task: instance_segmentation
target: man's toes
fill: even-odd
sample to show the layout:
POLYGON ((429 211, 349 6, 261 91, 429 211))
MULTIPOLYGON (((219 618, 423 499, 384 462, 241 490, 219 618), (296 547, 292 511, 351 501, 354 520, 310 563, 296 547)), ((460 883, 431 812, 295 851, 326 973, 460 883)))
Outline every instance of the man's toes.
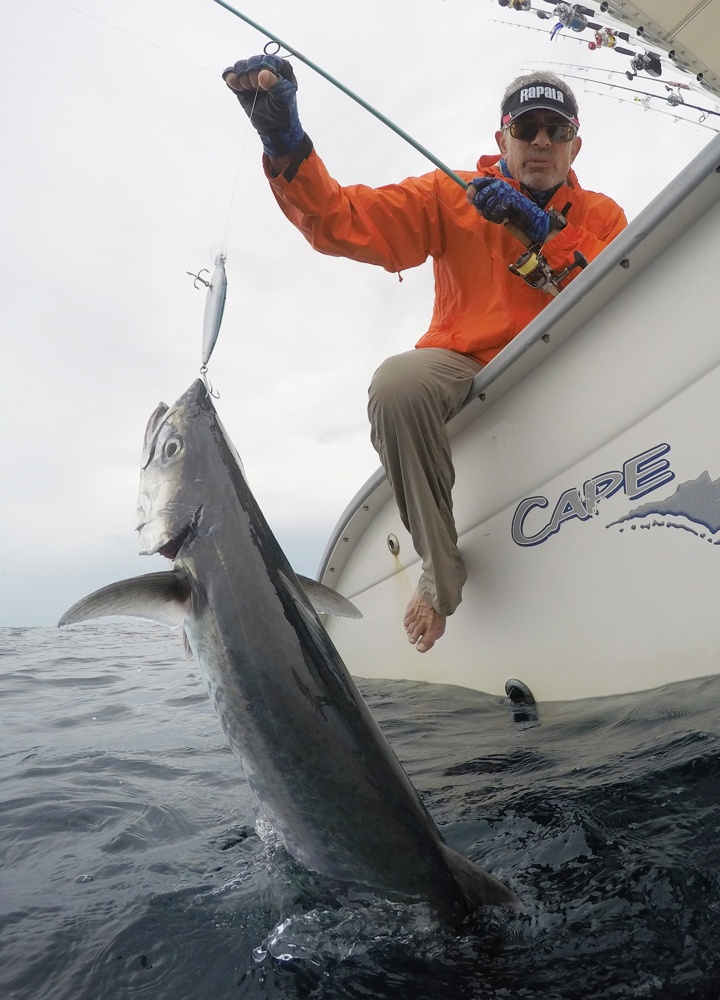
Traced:
POLYGON ((420 652, 425 652, 432 648, 437 640, 444 634, 445 626, 445 618, 437 614, 431 623, 428 623, 420 639, 416 644, 416 649, 420 652))
POLYGON ((406 633, 410 643, 415 644, 422 637, 425 630, 421 622, 416 620, 406 626, 406 633))
POLYGON ((403 624, 404 628, 409 632, 417 625, 417 614, 409 609, 408 609, 404 615, 403 624))
POLYGON ((414 645, 418 651, 425 652, 429 650, 443 633, 445 628, 445 617, 441 615, 428 603, 421 598, 416 591, 407 607, 405 613, 403 622, 409 642, 414 645))

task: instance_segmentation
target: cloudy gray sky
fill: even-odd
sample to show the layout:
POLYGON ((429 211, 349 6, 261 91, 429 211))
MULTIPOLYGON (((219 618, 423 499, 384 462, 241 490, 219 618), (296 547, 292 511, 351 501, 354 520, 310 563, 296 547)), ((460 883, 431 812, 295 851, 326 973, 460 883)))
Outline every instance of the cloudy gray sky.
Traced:
MULTIPOLYGON (((366 385, 382 358, 413 346, 428 324, 432 290, 429 264, 398 278, 378 269, 315 254, 280 215, 261 173, 259 141, 219 76, 225 65, 262 49, 265 38, 210 0, 0 0, 0 226, 0 306, 4 384, 0 401, 0 625, 52 624, 72 602, 100 585, 169 565, 159 558, 138 557, 134 521, 140 450, 147 418, 160 400, 172 403, 199 373, 204 297, 185 272, 211 266, 210 249, 219 241, 227 246, 228 302, 210 374, 221 395, 217 408, 245 463, 250 485, 296 569, 312 576, 339 514, 378 464, 366 436, 366 385)), ((624 56, 589 53, 585 44, 529 30, 549 23, 501 9, 491 0, 238 0, 237 6, 362 95, 454 168, 472 168, 479 154, 493 151, 499 95, 512 77, 538 60, 625 70, 624 56)), ((635 216, 713 136, 711 132, 615 99, 631 95, 576 81, 585 144, 576 165, 583 186, 607 192, 635 216)), ((420 155, 307 67, 298 66, 300 119, 334 174, 344 183, 382 184, 431 169, 420 155)), ((628 82, 596 71, 597 80, 628 82)))

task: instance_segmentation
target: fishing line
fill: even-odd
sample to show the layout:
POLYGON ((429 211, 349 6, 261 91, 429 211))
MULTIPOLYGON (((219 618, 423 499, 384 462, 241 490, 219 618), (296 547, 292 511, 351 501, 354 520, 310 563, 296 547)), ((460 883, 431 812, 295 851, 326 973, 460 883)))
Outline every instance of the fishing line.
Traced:
MULTIPOLYGON (((370 113, 413 147, 464 190, 470 185, 441 160, 383 114, 317 64, 279 37, 223 0, 213 0, 219 5, 258 31, 287 52, 289 56, 294 56, 370 113)), ((468 225, 466 227, 489 251, 492 257, 496 257, 496 252, 488 241, 472 227, 468 225)), ((507 225, 508 231, 527 247, 528 243, 518 229, 507 225)), ((547 283, 543 287, 551 294, 556 295, 559 289, 547 283)), ((538 265, 546 263, 539 253, 535 253, 533 259, 538 265)), ((518 272, 527 283, 531 284, 528 277, 530 270, 518 272)), ((531 255, 529 251, 522 255, 523 261, 531 255)), ((453 211, 450 207, 445 205, 449 211, 453 211)))
MULTIPOLYGON (((195 278, 194 287, 198 287, 198 280, 207 287, 203 321, 203 331, 200 373, 208 396, 219 399, 221 394, 214 389, 208 375, 208 364, 218 339, 224 311, 227 287, 227 278, 225 270, 225 263, 227 259, 227 251, 224 242, 211 247, 210 257, 214 264, 214 272, 208 281, 199 274, 187 273, 195 278)), ((256 90, 240 152, 226 223, 224 238, 226 241, 241 167, 251 125, 251 120, 258 94, 256 90)))
MULTIPOLYGON (((217 78, 218 74, 216 70, 212 70, 176 52, 147 39, 104 19, 83 10, 61 0, 49 0, 49 2, 79 14, 132 38, 184 62, 217 78)), ((230 218, 241 165, 249 131, 249 127, 245 134, 243 142, 230 200, 230 206, 224 234, 223 243, 227 238, 230 218)))
MULTIPOLYGON (((226 280, 224 265, 227 255, 224 243, 227 239, 231 216, 245 149, 250 128, 249 122, 241 148, 230 199, 223 238, 223 243, 214 245, 210 252, 210 257, 215 266, 212 277, 208 280, 202 276, 208 269, 203 269, 197 272, 185 272, 194 278, 195 288, 199 287, 198 281, 207 288, 203 329, 202 362, 200 372, 209 394, 218 399, 219 395, 212 387, 207 376, 207 364, 217 339, 225 302, 226 280)), ((72 5, 64 0, 50 0, 51 3, 88 18, 186 63, 211 75, 217 79, 218 73, 178 53, 104 19, 72 5)))
POLYGON ((240 172, 247 144, 248 137, 251 130, 252 117, 259 92, 256 91, 252 106, 250 111, 248 123, 244 134, 231 195, 229 208, 226 223, 223 242, 226 242, 228 234, 240 172))
POLYGON ((383 114, 315 63, 277 36, 223 0, 213 0, 218 4, 240 19, 244 21, 301 61, 361 106, 406 141, 448 176, 464 189, 469 185, 448 166, 383 114))
POLYGON ((190 59, 147 39, 119 26, 81 9, 75 7, 61 0, 46 0, 49 2, 72 11, 113 29, 147 45, 159 50, 189 64, 190 65, 214 76, 217 75, 215 71, 195 62, 190 59))

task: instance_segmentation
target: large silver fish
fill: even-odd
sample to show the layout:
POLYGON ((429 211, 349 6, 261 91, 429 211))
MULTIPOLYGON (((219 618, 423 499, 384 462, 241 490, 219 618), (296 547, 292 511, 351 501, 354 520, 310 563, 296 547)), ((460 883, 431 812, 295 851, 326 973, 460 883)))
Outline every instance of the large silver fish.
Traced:
MULTIPOLYGON (((333 878, 428 901, 441 919, 456 925, 480 905, 517 906, 517 897, 504 885, 444 843, 434 823, 382 733, 324 629, 300 579, 294 574, 248 487, 238 457, 221 424, 203 383, 198 379, 171 409, 161 403, 150 419, 145 438, 139 499, 140 551, 145 554, 159 553, 174 561, 174 569, 111 585, 79 602, 64 615, 60 625, 117 613, 152 618, 168 623, 183 623, 189 645, 199 664, 224 731, 267 818, 289 853, 310 869, 333 878)), ((348 611, 345 599, 315 584, 314 602, 323 610, 348 611)))

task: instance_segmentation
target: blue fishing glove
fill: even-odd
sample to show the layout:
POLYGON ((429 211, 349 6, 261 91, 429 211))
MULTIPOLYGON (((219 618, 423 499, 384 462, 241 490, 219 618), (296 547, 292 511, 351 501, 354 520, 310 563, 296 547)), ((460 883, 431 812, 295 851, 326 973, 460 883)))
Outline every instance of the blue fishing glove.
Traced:
POLYGON ((549 233, 550 221, 548 213, 518 191, 506 181, 496 178, 475 178, 471 183, 478 190, 473 199, 473 205, 488 221, 499 224, 509 221, 527 235, 532 244, 543 244, 549 233))
POLYGON ((297 149, 304 137, 304 131, 299 121, 296 101, 297 81, 290 62, 275 55, 258 55, 237 62, 223 71, 223 80, 232 72, 240 76, 249 72, 267 69, 279 77, 278 82, 267 91, 260 88, 253 90, 233 91, 262 140, 264 151, 270 156, 281 156, 297 149))

